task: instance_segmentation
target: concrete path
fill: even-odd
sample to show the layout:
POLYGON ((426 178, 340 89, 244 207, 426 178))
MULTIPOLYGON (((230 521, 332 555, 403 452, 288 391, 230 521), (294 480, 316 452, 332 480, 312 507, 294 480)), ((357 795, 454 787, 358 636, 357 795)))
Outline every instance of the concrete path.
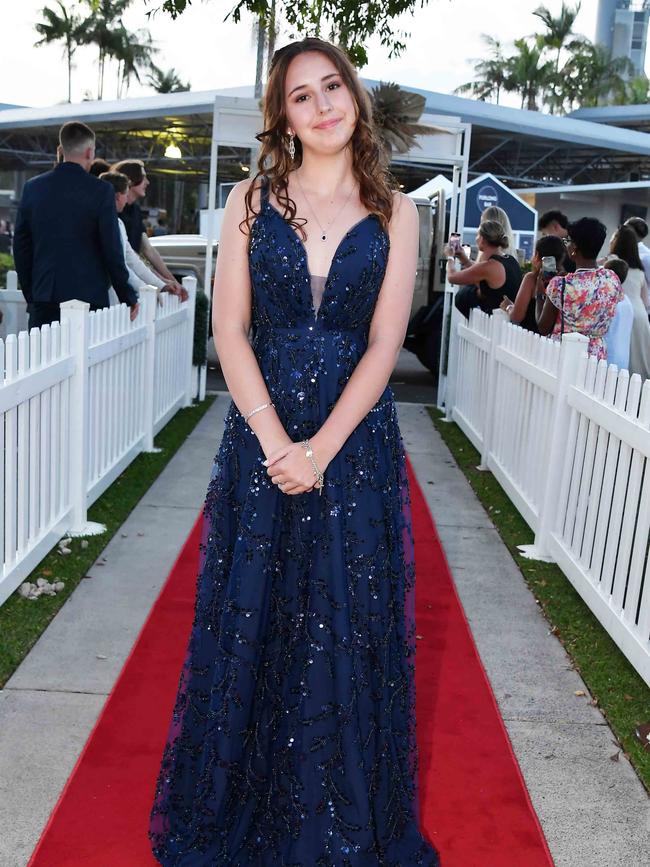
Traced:
MULTIPOLYGON (((599 711, 573 692, 585 688, 559 642, 549 633, 548 626, 503 543, 421 406, 400 404, 403 438, 437 526, 467 615, 529 789, 558 867, 646 867, 650 861, 650 806, 644 789, 626 759, 610 760, 617 751, 611 733, 599 711)), ((55 618, 0 695, 0 867, 24 867, 148 613, 201 507, 229 399, 221 395, 140 503, 55 618)), ((513 852, 513 862, 502 867, 520 867, 513 852)))

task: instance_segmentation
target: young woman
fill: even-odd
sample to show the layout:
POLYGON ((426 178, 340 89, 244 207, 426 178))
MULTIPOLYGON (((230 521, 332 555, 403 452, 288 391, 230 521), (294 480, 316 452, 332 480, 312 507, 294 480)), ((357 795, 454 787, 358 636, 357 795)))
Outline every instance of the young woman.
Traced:
POLYGON ((524 275, 514 302, 507 298, 502 301, 501 308, 505 310, 511 322, 521 325, 524 329, 537 332, 537 325, 535 315, 535 295, 545 292, 545 283, 542 271, 542 258, 551 256, 555 258, 559 275, 564 274, 563 265, 565 257, 565 246, 560 238, 549 235, 541 238, 537 241, 532 261, 532 270, 524 275))
POLYGON ((368 101, 351 65, 341 50, 311 37, 274 53, 266 94, 258 176, 231 191, 223 221, 214 287, 213 328, 220 361, 233 399, 206 499, 202 567, 198 582, 195 618, 152 811, 150 833, 154 855, 162 865, 252 867, 438 866, 440 859, 418 830, 415 779, 413 560, 405 461, 389 379, 406 331, 416 270, 418 223, 413 203, 391 189, 372 124, 368 101))
POLYGON ((455 258, 460 258, 461 264, 466 260, 463 253, 462 259, 449 245, 444 249, 447 260, 447 276, 450 283, 465 287, 455 295, 455 304, 458 310, 468 319, 471 308, 479 307, 486 312, 490 313, 499 307, 505 296, 514 302, 522 279, 520 263, 512 256, 503 252, 508 246, 508 238, 501 224, 494 221, 482 222, 478 230, 476 241, 480 256, 479 262, 470 263, 457 272, 454 266, 455 258))
POLYGON ((539 333, 560 340, 563 333, 577 332, 589 338, 588 353, 600 359, 607 358, 607 350, 604 338, 615 315, 617 306, 623 295, 620 281, 614 272, 597 264, 597 258, 606 237, 606 227, 596 218, 583 218, 570 224, 567 251, 576 266, 575 272, 552 279, 545 290, 536 294, 536 316, 539 333))
POLYGON ((643 264, 640 257, 637 237, 633 229, 625 225, 620 227, 613 237, 610 246, 610 253, 626 262, 629 270, 623 285, 623 291, 630 300, 634 311, 634 316, 631 336, 629 369, 631 373, 637 373, 644 379, 650 378, 650 324, 648 320, 648 288, 643 264))

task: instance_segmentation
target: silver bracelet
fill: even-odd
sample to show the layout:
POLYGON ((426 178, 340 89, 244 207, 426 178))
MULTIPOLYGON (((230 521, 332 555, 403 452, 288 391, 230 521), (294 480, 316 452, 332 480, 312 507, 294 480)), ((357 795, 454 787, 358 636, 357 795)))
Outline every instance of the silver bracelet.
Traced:
POLYGON ((244 417, 244 421, 246 422, 255 414, 265 409, 270 407, 274 407, 274 405, 271 401, 258 406, 251 411, 244 417))
POLYGON ((316 482, 314 486, 319 490, 319 494, 321 496, 324 485, 324 475, 319 469, 313 456, 313 451, 310 443, 308 439, 304 439, 301 444, 305 449, 305 453, 311 464, 314 475, 316 478, 316 482))

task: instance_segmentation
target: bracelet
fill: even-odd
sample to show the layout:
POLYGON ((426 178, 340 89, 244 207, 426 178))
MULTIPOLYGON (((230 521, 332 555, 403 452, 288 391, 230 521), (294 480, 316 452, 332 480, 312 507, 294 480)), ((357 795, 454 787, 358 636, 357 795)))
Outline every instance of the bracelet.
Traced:
POLYGON ((251 411, 244 417, 244 421, 248 423, 248 419, 252 417, 255 414, 265 409, 270 407, 274 407, 274 405, 271 401, 258 406, 251 411))
POLYGON ((305 453, 311 464, 314 475, 317 480, 314 486, 319 489, 319 495, 321 495, 324 484, 324 476, 318 467, 313 456, 313 451, 310 443, 308 439, 301 441, 301 445, 305 448, 305 453))

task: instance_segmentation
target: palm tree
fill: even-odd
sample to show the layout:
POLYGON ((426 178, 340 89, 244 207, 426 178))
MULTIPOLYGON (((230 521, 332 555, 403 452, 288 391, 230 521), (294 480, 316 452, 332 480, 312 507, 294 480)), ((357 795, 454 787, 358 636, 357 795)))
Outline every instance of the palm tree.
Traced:
POLYGON ((180 92, 190 90, 191 86, 189 82, 185 83, 181 80, 180 76, 174 68, 164 70, 151 63, 149 74, 147 80, 151 87, 159 93, 165 93, 180 92))
POLYGON ((83 36, 83 44, 95 44, 98 49, 98 89, 97 98, 101 100, 103 96, 104 76, 106 60, 112 57, 118 58, 123 45, 121 32, 123 28, 121 17, 133 0, 84 0, 91 10, 83 36))
POLYGON ((455 89, 455 93, 459 94, 468 93, 483 101, 494 98, 496 103, 499 103, 501 92, 506 82, 507 68, 507 62, 503 53, 503 46, 499 39, 483 34, 482 38, 489 50, 490 56, 485 59, 474 59, 475 80, 464 84, 455 89))
MULTIPOLYGON (((581 7, 581 1, 572 8, 563 1, 559 15, 555 18, 547 7, 541 5, 532 13, 543 22, 546 27, 546 33, 536 35, 538 46, 543 49, 545 48, 556 52, 555 57, 553 75, 550 81, 550 95, 545 98, 551 113, 562 108, 562 101, 559 96, 562 85, 562 76, 560 70, 560 60, 562 51, 567 45, 568 40, 573 36, 573 28, 581 7)), ((582 41, 583 37, 575 37, 571 44, 576 45, 578 41, 582 41)))
POLYGON ((153 54, 157 53, 159 49, 154 46, 149 30, 142 29, 132 33, 122 26, 119 30, 120 40, 119 52, 114 56, 118 63, 117 76, 117 99, 122 98, 128 91, 131 78, 135 78, 137 82, 141 83, 141 71, 145 68, 151 68, 153 54))
POLYGON ((644 105, 648 103, 650 95, 650 82, 645 75, 636 76, 626 83, 626 87, 625 100, 626 104, 637 105, 644 105))
POLYGON ((83 37, 84 23, 73 8, 69 11, 61 0, 55 0, 58 10, 46 6, 41 11, 43 20, 36 23, 35 29, 42 38, 36 42, 35 46, 61 41, 64 42, 64 55, 67 59, 68 77, 68 102, 71 102, 71 84, 72 60, 75 52, 83 37))
POLYGON ((562 98, 568 110, 578 107, 594 107, 599 105, 626 102, 626 83, 633 73, 633 65, 628 58, 620 57, 613 58, 606 48, 586 41, 570 45, 571 57, 563 69, 563 83, 562 98))
POLYGON ((553 71, 552 64, 543 61, 543 49, 536 44, 532 46, 524 39, 519 39, 514 42, 516 53, 507 59, 507 72, 504 87, 507 91, 518 93, 521 97, 521 109, 526 108, 533 111, 538 110, 538 100, 542 92, 548 87, 553 71))
POLYGON ((425 105, 425 99, 422 95, 403 90, 397 84, 380 82, 378 86, 372 88, 371 94, 373 121, 381 140, 388 154, 394 150, 398 153, 405 153, 416 145, 416 136, 422 134, 432 134, 432 128, 418 123, 425 105))

